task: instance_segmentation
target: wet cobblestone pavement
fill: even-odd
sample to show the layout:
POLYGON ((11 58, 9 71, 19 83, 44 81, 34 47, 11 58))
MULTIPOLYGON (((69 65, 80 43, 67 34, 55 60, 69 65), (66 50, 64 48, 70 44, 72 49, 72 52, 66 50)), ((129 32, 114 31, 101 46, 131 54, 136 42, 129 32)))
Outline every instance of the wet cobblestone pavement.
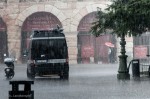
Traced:
MULTIPOLYGON (((117 80, 117 76, 118 64, 89 64, 85 65, 79 64, 81 65, 71 65, 70 68, 70 77, 68 81, 66 80, 60 80, 59 77, 55 76, 49 77, 48 78, 38 77, 34 80, 34 85, 32 85, 32 90, 34 90, 34 94, 35 98, 33 99, 150 99, 150 94, 149 96, 150 90, 150 78, 146 76, 142 76, 139 78, 135 79, 132 77, 132 73, 130 73, 131 78, 132 79, 123 81, 121 80, 117 80)), ((4 65, 1 65, 0 70, 0 99, 8 99, 8 91, 11 90, 11 85, 9 85, 9 81, 6 80, 4 76, 3 71, 4 65)), ((11 80, 29 80, 26 76, 26 65, 22 64, 24 65, 17 65, 15 69, 15 73, 16 71, 15 77, 11 80)))

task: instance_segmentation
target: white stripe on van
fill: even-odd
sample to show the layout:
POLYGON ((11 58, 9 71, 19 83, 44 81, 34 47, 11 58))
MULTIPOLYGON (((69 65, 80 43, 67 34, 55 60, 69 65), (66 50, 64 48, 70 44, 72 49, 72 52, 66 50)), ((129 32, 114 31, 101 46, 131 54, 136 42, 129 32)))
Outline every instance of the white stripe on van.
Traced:
POLYGON ((65 63, 66 61, 66 59, 51 59, 47 60, 36 60, 37 63, 65 63))
POLYGON ((35 37, 37 38, 32 38, 32 40, 36 40, 47 39, 64 39, 66 37, 35 37))

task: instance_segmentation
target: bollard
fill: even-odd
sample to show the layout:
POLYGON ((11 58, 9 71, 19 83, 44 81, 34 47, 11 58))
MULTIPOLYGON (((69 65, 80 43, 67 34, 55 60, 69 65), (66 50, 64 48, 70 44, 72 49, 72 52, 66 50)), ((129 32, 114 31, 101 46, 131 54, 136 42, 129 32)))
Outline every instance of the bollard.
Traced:
POLYGON ((140 77, 140 65, 139 61, 140 63, 139 59, 135 59, 133 60, 132 61, 132 71, 133 77, 140 77))
POLYGON ((8 82, 12 85, 12 89, 13 90, 9 91, 9 99, 34 99, 34 92, 35 91, 31 90, 31 84, 35 84, 34 83, 33 81, 12 81, 8 82), (19 85, 24 85, 24 90, 19 90, 19 85))

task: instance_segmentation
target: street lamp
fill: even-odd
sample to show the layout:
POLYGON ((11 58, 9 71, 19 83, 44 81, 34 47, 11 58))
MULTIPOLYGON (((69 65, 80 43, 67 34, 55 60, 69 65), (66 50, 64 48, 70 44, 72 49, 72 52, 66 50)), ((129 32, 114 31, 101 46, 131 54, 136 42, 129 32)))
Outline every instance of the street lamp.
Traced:
POLYGON ((127 58, 128 56, 124 54, 126 53, 125 48, 126 43, 125 39, 125 35, 124 32, 121 36, 121 41, 120 42, 121 48, 121 52, 120 50, 121 55, 119 55, 119 67, 117 77, 119 80, 128 79, 130 79, 129 69, 127 67, 127 58))

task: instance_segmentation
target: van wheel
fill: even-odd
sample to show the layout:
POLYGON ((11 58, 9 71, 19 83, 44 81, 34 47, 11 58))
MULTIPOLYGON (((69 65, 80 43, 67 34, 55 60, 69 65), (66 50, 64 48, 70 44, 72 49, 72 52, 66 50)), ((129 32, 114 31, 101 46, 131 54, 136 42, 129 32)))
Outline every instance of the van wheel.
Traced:
POLYGON ((29 72, 27 68, 27 78, 32 79, 36 78, 35 77, 35 75, 30 73, 29 72))
POLYGON ((68 80, 69 78, 69 73, 65 73, 63 76, 63 80, 64 79, 68 80))
POLYGON ((60 79, 68 80, 69 76, 69 72, 64 72, 60 74, 60 79))

